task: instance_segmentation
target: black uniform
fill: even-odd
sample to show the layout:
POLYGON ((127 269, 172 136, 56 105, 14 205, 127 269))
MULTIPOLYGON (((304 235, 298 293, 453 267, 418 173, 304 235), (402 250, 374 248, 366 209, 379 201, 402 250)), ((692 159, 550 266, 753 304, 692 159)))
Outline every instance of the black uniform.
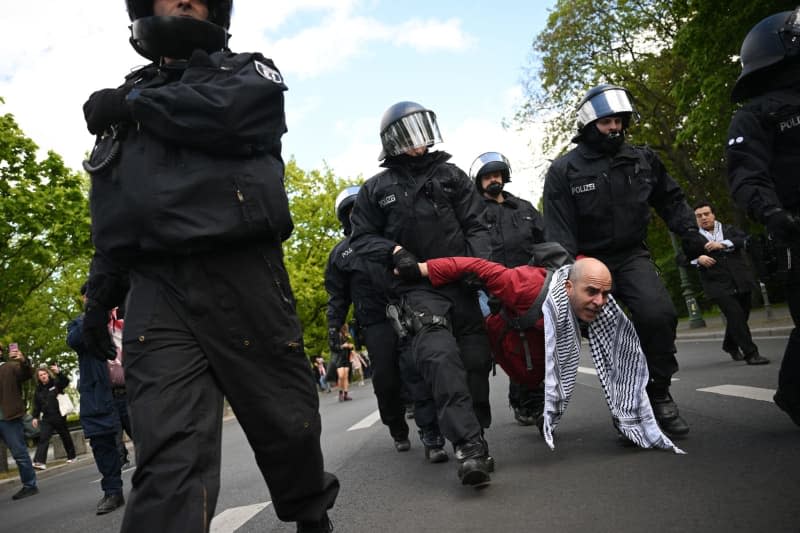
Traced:
MULTIPOLYGON (((758 221, 765 222, 770 214, 781 208, 800 216, 800 181, 798 174, 800 163, 800 83, 795 82, 781 89, 769 90, 751 99, 736 112, 730 124, 726 154, 731 191, 736 202, 758 221)), ((778 388, 784 395, 794 413, 800 413, 800 330, 797 326, 800 321, 800 253, 800 241, 785 243, 789 248, 782 250, 791 258, 787 274, 786 293, 788 304, 795 326, 790 335, 780 369, 778 388)))
MULTIPOLYGON (((405 420, 405 407, 401 395, 402 384, 398 353, 398 339, 386 316, 387 299, 384 290, 373 285, 376 274, 370 272, 370 263, 353 252, 349 236, 338 243, 331 251, 325 274, 325 287, 329 296, 327 312, 328 329, 338 331, 346 320, 349 308, 352 302, 357 325, 363 334, 373 368, 372 381, 382 422, 388 427, 395 441, 407 440, 409 428, 405 420)), ((381 268, 376 266, 372 270, 381 268)))
MULTIPOLYGON (((491 237, 491 259, 510 268, 528 264, 533 255, 533 245, 544 241, 544 224, 540 213, 531 203, 506 191, 502 191, 503 201, 499 202, 494 199, 484 197, 486 210, 484 214, 491 237)), ((526 386, 510 381, 509 386, 509 403, 515 410, 520 408, 530 411, 536 410, 543 400, 543 392, 540 388, 532 389, 526 386)))
MULTIPOLYGON (((484 206, 468 177, 457 166, 447 163, 450 154, 438 151, 414 157, 404 155, 388 158, 383 164, 387 169, 367 181, 361 188, 352 214, 353 230, 352 242, 357 251, 370 247, 370 255, 391 270, 393 248, 399 244, 422 261, 432 258, 452 256, 473 256, 488 258, 490 253, 489 234, 481 218, 484 206)), ((403 301, 407 309, 425 315, 414 332, 411 348, 415 363, 426 384, 413 394, 425 394, 435 402, 439 426, 443 435, 454 444, 478 438, 491 421, 488 375, 491 365, 489 347, 475 290, 459 283, 434 289, 427 280, 411 283, 393 279, 392 293, 403 301)), ((429 421, 425 421, 426 414, 417 410, 415 414, 418 425, 423 429, 429 421)))
POLYGON ((722 224, 721 230, 724 241, 730 243, 728 248, 721 250, 707 251, 703 254, 715 259, 716 263, 707 268, 697 264, 700 278, 706 296, 717 304, 726 319, 726 326, 722 349, 736 359, 741 359, 739 352, 748 359, 758 354, 758 349, 752 339, 748 323, 751 306, 752 291, 756 281, 744 255, 744 250, 747 234, 732 225, 722 224))
MULTIPOLYGON (((145 67, 128 76, 130 120, 124 127, 119 153, 113 162, 92 175, 91 207, 93 240, 97 251, 86 296, 109 309, 122 303, 130 271, 124 338, 126 384, 135 434, 137 465, 122 531, 206 531, 218 498, 223 395, 228 399, 253 448, 257 462, 268 485, 278 517, 287 521, 316 521, 332 506, 339 488, 335 477, 323 471, 317 394, 303 349, 302 334, 282 257, 281 242, 291 234, 292 224, 284 188, 280 138, 286 130, 283 107, 283 80, 272 62, 259 54, 214 53, 199 66, 183 61, 145 67)), ((91 158, 98 163, 112 152, 102 140, 91 158)), ((94 94, 86 106, 97 105, 94 94)))
POLYGON ((522 265, 528 264, 533 254, 533 244, 544 241, 544 224, 540 213, 531 203, 506 191, 502 191, 504 202, 498 202, 493 199, 484 198, 485 202, 485 218, 490 232, 492 261, 500 263, 510 268, 522 265))
POLYGON ((682 235, 697 231, 694 215, 677 183, 669 176, 660 160, 649 148, 632 146, 626 143, 612 156, 605 155, 580 139, 577 147, 553 162, 546 176, 544 188, 544 214, 546 240, 560 243, 573 255, 582 254, 600 259, 607 265, 613 275, 613 295, 629 308, 648 363, 651 385, 663 390, 669 387, 671 377, 678 369, 674 342, 678 316, 669 295, 653 265, 645 243, 652 206, 664 220, 672 232, 682 235))

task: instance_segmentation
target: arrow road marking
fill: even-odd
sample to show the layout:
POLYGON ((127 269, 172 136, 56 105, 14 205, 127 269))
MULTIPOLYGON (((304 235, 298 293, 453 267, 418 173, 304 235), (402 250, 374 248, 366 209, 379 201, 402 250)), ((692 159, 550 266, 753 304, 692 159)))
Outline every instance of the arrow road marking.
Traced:
POLYGON ((352 431, 361 429, 365 429, 370 427, 377 422, 380 418, 379 411, 375 410, 374 412, 370 414, 360 421, 346 430, 348 431, 352 431))
POLYGON ((259 512, 271 504, 271 501, 263 503, 259 503, 245 506, 229 508, 215 516, 212 521, 210 529, 210 533, 233 533, 259 512))
POLYGON ((763 401, 772 403, 775 390, 762 388, 738 385, 731 385, 727 384, 723 385, 697 389, 698 391, 709 392, 722 395, 731 396, 763 401))

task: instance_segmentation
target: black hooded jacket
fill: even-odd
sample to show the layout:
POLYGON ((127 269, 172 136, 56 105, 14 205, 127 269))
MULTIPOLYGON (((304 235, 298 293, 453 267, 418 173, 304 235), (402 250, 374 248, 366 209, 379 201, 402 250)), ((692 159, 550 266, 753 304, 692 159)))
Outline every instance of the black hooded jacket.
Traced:
POLYGON ((544 240, 544 227, 541 215, 531 203, 506 191, 502 191, 503 202, 498 202, 484 197, 486 210, 484 216, 491 235, 491 260, 510 268, 527 264, 531 260, 533 253, 533 245, 544 240))
POLYGON ((576 147, 552 163, 545 178, 543 211, 546 240, 561 243, 570 254, 600 255, 644 247, 652 207, 659 214, 671 231, 681 236, 697 229, 694 214, 686 202, 683 192, 651 149, 624 143, 615 155, 604 154, 583 141, 579 141, 576 147))
POLYGON ((351 218, 353 225, 351 244, 356 251, 385 266, 387 271, 391 270, 393 248, 400 245, 422 261, 433 258, 455 256, 471 256, 489 259, 491 251, 490 237, 482 216, 485 206, 473 184, 462 170, 448 162, 450 155, 440 150, 417 157, 401 156, 389 158, 383 164, 386 169, 365 182, 359 192, 351 218))
POLYGON ((729 182, 733 198, 753 219, 765 222, 766 215, 777 208, 786 208, 797 214, 800 210, 800 133, 800 82, 793 87, 778 88, 754 97, 735 113, 730 124, 726 149, 729 182))

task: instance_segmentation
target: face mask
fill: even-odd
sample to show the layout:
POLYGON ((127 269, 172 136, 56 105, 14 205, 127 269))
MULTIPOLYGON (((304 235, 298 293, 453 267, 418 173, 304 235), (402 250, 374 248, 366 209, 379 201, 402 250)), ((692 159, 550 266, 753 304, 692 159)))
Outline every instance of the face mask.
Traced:
POLYGON ((502 193, 503 187, 502 183, 493 182, 485 188, 485 192, 492 197, 496 197, 502 193))
POLYGON ((583 138, 586 143, 594 147, 599 151, 608 155, 612 155, 618 152, 625 140, 624 130, 605 135, 599 132, 595 124, 590 127, 585 128, 585 132, 583 138))

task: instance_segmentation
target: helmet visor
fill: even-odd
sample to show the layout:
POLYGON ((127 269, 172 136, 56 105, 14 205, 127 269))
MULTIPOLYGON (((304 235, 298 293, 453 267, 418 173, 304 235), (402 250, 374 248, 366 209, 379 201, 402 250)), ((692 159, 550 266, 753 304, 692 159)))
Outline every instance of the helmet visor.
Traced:
POLYGON ((587 124, 601 118, 621 113, 628 113, 635 114, 636 112, 627 92, 623 89, 617 88, 612 88, 596 95, 583 103, 578 110, 577 115, 578 128, 581 129, 587 124))
POLYGON ((403 117, 389 125, 381 134, 381 139, 383 147, 383 156, 388 157, 402 154, 410 150, 424 146, 430 146, 443 141, 433 112, 427 110, 413 113, 403 117))
POLYGON ((492 165, 495 169, 504 170, 510 175, 511 167, 507 158, 502 154, 498 152, 487 152, 478 156, 471 166, 469 174, 470 178, 474 179, 484 172, 481 172, 485 166, 491 163, 497 163, 496 165, 492 165))

